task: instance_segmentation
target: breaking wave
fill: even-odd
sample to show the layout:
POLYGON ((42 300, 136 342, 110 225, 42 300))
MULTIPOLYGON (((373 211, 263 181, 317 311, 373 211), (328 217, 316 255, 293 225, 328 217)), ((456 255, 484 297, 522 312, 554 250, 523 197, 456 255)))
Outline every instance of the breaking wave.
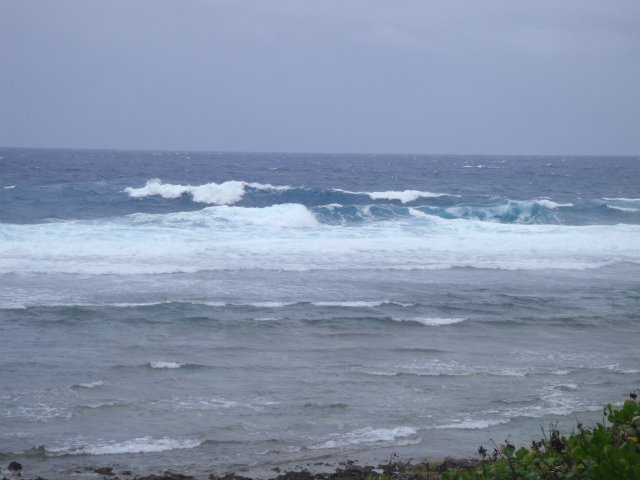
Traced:
MULTIPOLYGON (((310 446, 309 449, 328 449, 348 447, 371 444, 376 444, 380 443, 390 445, 396 444, 401 440, 414 435, 417 433, 417 428, 403 426, 395 428, 381 428, 377 429, 371 428, 366 428, 343 434, 334 435, 333 438, 323 443, 310 446)), ((419 438, 410 443, 418 443, 422 440, 419 438)))
POLYGON ((73 455, 109 455, 139 453, 152 453, 161 452, 179 449, 191 449, 196 448, 205 443, 201 440, 189 439, 174 439, 167 437, 158 438, 146 437, 142 437, 122 442, 108 442, 77 446, 45 447, 45 453, 52 456, 73 455))
POLYGON ((194 202, 200 203, 220 205, 227 205, 235 203, 241 200, 244 195, 246 187, 256 190, 287 190, 291 188, 286 186, 275 186, 268 184, 250 183, 239 181, 228 181, 221 184, 212 183, 196 186, 187 185, 163 184, 160 179, 152 179, 147 182, 145 186, 140 188, 127 187, 124 191, 134 198, 142 198, 150 196, 160 196, 167 199, 175 199, 180 197, 185 194, 190 194, 194 202))

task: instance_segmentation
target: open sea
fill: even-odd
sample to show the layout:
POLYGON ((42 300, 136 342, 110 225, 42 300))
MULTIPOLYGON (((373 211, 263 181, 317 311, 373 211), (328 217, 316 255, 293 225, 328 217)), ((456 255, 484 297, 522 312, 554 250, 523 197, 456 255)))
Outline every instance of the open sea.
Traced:
POLYGON ((292 468, 351 459, 365 463, 387 463, 394 452, 403 460, 441 459, 446 455, 474 457, 480 444, 491 450, 491 440, 527 445, 554 421, 568 434, 577 420, 594 426, 607 402, 620 403, 640 384, 640 157, 559 157, 270 154, 14 149, 0 148, 0 470, 16 459, 27 478, 100 478, 87 469, 114 465, 114 472, 157 473, 166 469, 197 476, 232 470, 264 475, 276 466, 292 468))

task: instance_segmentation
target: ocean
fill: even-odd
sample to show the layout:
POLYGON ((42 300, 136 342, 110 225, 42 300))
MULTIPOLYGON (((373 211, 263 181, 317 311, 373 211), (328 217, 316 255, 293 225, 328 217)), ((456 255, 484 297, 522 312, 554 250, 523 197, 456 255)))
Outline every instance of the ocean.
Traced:
POLYGON ((392 458, 438 460, 445 456, 474 457, 478 446, 509 441, 526 446, 552 422, 568 433, 578 420, 588 426, 602 420, 603 405, 622 402, 640 379, 640 157, 368 155, 1 149, 0 161, 0 468, 19 460, 27 477, 96 478, 90 469, 104 465, 143 474, 167 469, 204 477, 210 472, 239 471, 266 475, 275 466, 292 468, 351 460, 378 465, 392 458))

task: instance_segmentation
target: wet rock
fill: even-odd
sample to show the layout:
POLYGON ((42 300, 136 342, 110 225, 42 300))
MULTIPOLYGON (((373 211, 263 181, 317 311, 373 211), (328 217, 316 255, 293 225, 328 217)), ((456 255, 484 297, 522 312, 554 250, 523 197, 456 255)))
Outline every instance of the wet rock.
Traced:
POLYGON ((168 471, 164 471, 163 475, 149 475, 145 477, 139 477, 138 480, 195 480, 194 476, 189 476, 168 471))
POLYGON ((94 469, 93 471, 96 473, 103 475, 111 476, 116 475, 112 472, 113 468, 111 467, 101 467, 103 468, 94 469))
POLYGON ((379 465, 378 468, 382 470, 384 474, 398 480, 429 480, 433 477, 433 473, 436 471, 433 465, 426 462, 422 462, 417 464, 413 464, 409 462, 397 462, 393 463, 390 463, 386 465, 379 465))
POLYGON ((122 470, 121 475, 126 475, 128 476, 132 474, 132 472, 128 470, 124 471, 123 472, 122 470))
POLYGON ((439 465, 437 469, 439 473, 443 473, 450 469, 467 470, 475 467, 480 464, 479 460, 471 459, 455 459, 451 457, 446 457, 443 462, 439 465))
MULTIPOLYGON (((254 480, 250 478, 238 475, 234 473, 228 473, 223 476, 217 476, 213 474, 209 474, 209 480, 254 480)), ((280 471, 278 467, 275 468, 278 468, 277 472, 278 471, 280 471)))
POLYGON ((11 471, 18 471, 22 469, 22 465, 19 463, 15 461, 13 461, 9 464, 8 469, 11 471))
POLYGON ((325 478, 332 480, 366 480, 367 477, 376 475, 372 466, 361 466, 355 465, 351 462, 347 462, 344 469, 337 468, 335 472, 322 476, 325 478))
POLYGON ((316 476, 305 470, 299 471, 290 471, 276 477, 275 480, 315 480, 316 476))

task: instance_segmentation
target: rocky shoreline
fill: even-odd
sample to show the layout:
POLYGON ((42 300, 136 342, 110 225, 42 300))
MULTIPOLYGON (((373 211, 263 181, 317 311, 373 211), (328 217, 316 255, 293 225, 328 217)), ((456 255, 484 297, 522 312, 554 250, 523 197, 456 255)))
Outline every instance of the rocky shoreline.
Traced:
MULTIPOLYGON (((365 480, 370 477, 379 478, 384 475, 395 480, 439 480, 440 474, 452 468, 461 469, 469 469, 479 464, 479 460, 471 459, 457 459, 447 456, 443 461, 435 462, 424 461, 417 463, 394 461, 376 466, 365 465, 361 466, 352 461, 340 462, 338 467, 331 471, 324 472, 320 471, 313 472, 305 468, 283 471, 278 467, 271 468, 272 475, 256 477, 247 477, 235 472, 211 473, 206 477, 197 477, 166 470, 160 474, 138 475, 134 476, 130 470, 117 470, 113 467, 87 468, 81 471, 74 471, 69 477, 74 478, 83 477, 105 480, 365 480)), ((20 463, 12 461, 7 468, 2 468, 3 480, 49 480, 42 476, 30 477, 23 472, 23 467, 20 463)), ((313 470, 319 470, 330 465, 329 463, 317 463, 309 466, 313 470)))

